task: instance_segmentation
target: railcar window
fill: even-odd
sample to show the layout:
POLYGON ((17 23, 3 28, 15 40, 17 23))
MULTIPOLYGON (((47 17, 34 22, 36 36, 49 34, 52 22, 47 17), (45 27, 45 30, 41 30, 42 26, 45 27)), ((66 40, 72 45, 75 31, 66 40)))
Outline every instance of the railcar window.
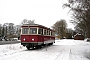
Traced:
POLYGON ((22 28, 22 34, 28 34, 28 32, 29 28, 22 28))
POLYGON ((37 34, 37 28, 30 28, 30 34, 37 34))
POLYGON ((56 35, 55 34, 55 32, 52 32, 52 36, 56 35))
POLYGON ((51 37, 52 35, 52 30, 51 32, 51 37))
POLYGON ((44 30, 44 35, 46 35, 46 30, 44 30))
POLYGON ((49 30, 49 34, 50 36, 50 32, 49 30))
POLYGON ((47 36, 48 34, 48 29, 47 31, 47 36))
POLYGON ((38 34, 44 35, 43 34, 43 29, 39 28, 41 29, 38 29, 38 34))

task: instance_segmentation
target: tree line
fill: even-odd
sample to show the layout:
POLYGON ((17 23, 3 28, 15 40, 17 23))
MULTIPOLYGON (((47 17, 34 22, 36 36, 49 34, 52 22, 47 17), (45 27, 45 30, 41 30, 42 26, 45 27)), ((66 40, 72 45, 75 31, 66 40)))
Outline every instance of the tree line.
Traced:
POLYGON ((61 19, 54 24, 53 25, 52 27, 55 32, 55 35, 58 37, 56 38, 64 39, 62 38, 72 39, 73 33, 75 31, 69 28, 67 28, 67 24, 66 20, 62 19, 61 19))
POLYGON ((34 20, 30 20, 24 19, 21 23, 20 25, 16 25, 13 23, 8 23, 0 24, 0 40, 4 39, 5 40, 7 41, 7 39, 10 40, 13 38, 18 38, 19 40, 20 36, 20 33, 21 25, 26 24, 34 24, 34 20))
MULTIPOLYGON (((20 25, 16 25, 13 23, 8 23, 0 24, 0 41, 1 39, 5 39, 8 40, 6 39, 10 40, 12 38, 20 38, 20 33, 21 25, 26 24, 35 24, 35 20, 30 20, 24 19, 21 23, 20 25)), ((70 29, 67 29, 67 24, 65 20, 63 19, 60 20, 56 22, 56 23, 52 25, 53 30, 55 31, 55 35, 61 36, 58 38, 65 38, 63 37, 72 38, 72 31, 74 30, 70 29)))
POLYGON ((68 3, 66 3, 62 6, 66 8, 67 6, 70 10, 70 13, 72 13, 71 19, 72 18, 71 22, 75 25, 75 30, 78 32, 83 34, 86 38, 90 38, 90 0, 68 0, 68 3))
POLYGON ((75 27, 74 28, 75 30, 74 31, 71 29, 67 29, 67 25, 66 20, 62 19, 56 22, 52 27, 55 31, 55 34, 61 38, 67 37, 65 38, 70 38, 74 37, 75 34, 78 33, 82 34, 85 38, 90 38, 90 0, 68 0, 68 3, 63 4, 63 7, 66 8, 68 7, 70 9, 69 12, 70 14, 71 12, 71 20, 72 18, 71 23, 74 24, 75 27))

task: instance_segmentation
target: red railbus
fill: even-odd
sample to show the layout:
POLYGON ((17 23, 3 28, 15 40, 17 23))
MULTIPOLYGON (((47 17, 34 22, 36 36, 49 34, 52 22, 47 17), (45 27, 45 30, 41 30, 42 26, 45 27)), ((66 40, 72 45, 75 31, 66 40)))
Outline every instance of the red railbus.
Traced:
POLYGON ((21 36, 20 34, 21 40, 21 45, 26 46, 26 47, 29 51, 30 48, 37 48, 42 46, 43 45, 51 44, 55 43, 55 39, 54 32, 53 30, 44 26, 37 24, 24 24, 26 25, 22 25, 21 28, 21 36))

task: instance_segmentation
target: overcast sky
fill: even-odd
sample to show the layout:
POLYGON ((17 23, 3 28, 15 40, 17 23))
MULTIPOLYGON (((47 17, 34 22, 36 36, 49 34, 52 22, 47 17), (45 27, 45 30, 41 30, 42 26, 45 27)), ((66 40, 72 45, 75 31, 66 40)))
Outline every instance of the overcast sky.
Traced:
POLYGON ((45 26, 50 27, 57 21, 61 19, 65 19, 67 21, 68 25, 69 28, 74 27, 69 23, 70 21, 69 22, 70 18, 68 15, 70 14, 67 14, 68 10, 67 9, 63 9, 62 7, 63 3, 67 2, 67 0, 0 0, 0 24, 7 23, 14 23, 16 25, 20 24, 23 19, 31 20, 35 20, 35 23, 40 24, 45 26))

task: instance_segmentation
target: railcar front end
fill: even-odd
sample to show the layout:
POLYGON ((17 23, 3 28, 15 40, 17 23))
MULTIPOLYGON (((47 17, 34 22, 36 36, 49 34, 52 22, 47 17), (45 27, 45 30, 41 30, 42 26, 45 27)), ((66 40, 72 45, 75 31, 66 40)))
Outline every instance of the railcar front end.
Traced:
POLYGON ((26 47, 29 51, 30 48, 38 48, 42 46, 40 45, 53 44, 55 41, 55 37, 54 37, 52 32, 54 32, 52 30, 43 26, 39 25, 23 25, 21 29, 21 45, 26 46, 26 47))

